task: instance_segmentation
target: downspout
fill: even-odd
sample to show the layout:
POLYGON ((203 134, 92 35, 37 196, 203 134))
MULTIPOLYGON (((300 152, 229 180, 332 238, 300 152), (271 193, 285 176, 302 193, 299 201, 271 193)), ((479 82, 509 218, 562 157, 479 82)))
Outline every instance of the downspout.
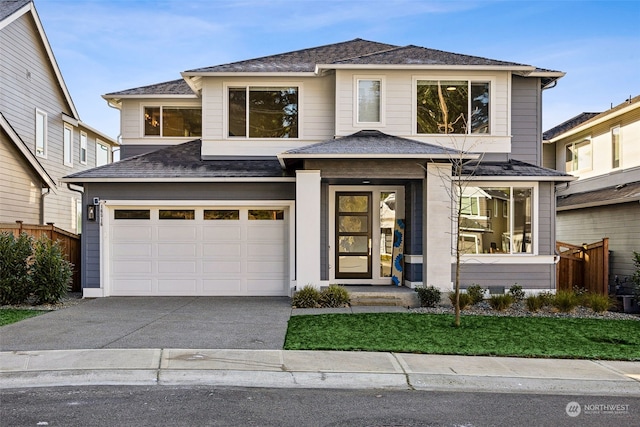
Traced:
MULTIPOLYGON (((72 188, 73 183, 67 183, 67 186, 68 190, 80 193, 81 195, 81 203, 84 208, 84 189, 81 185, 80 187, 76 186, 76 188, 72 188)), ((83 217, 84 219, 84 215, 83 213, 83 217)), ((76 226, 76 230, 77 232, 77 228, 76 226)), ((77 233, 80 234, 82 233, 77 233)))
POLYGON ((49 187, 47 187, 41 189, 40 208, 40 224, 44 225, 45 223, 45 197, 50 194, 51 190, 49 187))

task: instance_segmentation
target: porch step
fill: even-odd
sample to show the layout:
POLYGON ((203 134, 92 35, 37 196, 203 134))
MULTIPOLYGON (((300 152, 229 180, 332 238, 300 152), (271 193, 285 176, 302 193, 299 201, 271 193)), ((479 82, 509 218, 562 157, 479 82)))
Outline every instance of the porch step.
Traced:
POLYGON ((410 307, 419 307, 420 305, 419 299, 417 293, 413 292, 360 292, 349 292, 350 298, 350 304, 353 306, 387 306, 410 307))

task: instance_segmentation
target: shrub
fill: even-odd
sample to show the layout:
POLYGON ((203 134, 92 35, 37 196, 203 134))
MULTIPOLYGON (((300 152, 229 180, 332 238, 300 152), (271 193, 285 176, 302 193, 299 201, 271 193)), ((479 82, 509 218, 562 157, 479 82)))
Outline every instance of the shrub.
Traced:
POLYGON ((32 254, 32 238, 25 233, 21 233, 16 239, 12 233, 0 233, 0 304, 19 304, 25 302, 29 295, 29 260, 32 254))
POLYGON ((479 285, 478 284, 474 284, 466 288, 466 294, 470 297, 472 305, 476 304, 484 300, 484 292, 483 288, 479 285))
MULTIPOLYGON (((472 300, 470 296, 468 294, 464 293, 459 293, 459 305, 461 310, 465 309, 466 307, 470 305, 472 300)), ((450 292, 448 296, 453 306, 454 305, 455 307, 455 292, 450 292)))
POLYGON ((540 295, 530 295, 525 298, 526 305, 528 310, 532 312, 536 312, 540 310, 544 304, 544 298, 540 295))
POLYGON ((573 291, 558 291, 553 299, 553 306, 561 312, 567 313, 573 311, 580 303, 581 297, 573 291))
POLYGON ((510 307, 513 302, 513 298, 511 294, 501 294, 497 295, 491 295, 489 302, 490 305, 494 310, 503 311, 510 307))
POLYGON ((67 294, 70 288, 73 271, 73 265, 65 259, 59 242, 54 242, 45 236, 35 242, 34 248, 33 263, 31 267, 31 277, 32 291, 35 298, 34 304, 56 303, 67 294))
POLYGON ((429 286, 425 287, 421 286, 414 289, 418 294, 420 301, 420 305, 423 307, 434 307, 440 302, 441 298, 441 291, 433 286, 429 286))
POLYGON ((609 295, 603 295, 592 293, 588 293, 583 296, 583 304, 586 306, 591 308, 594 312, 601 313, 611 308, 614 304, 614 302, 609 295))
POLYGON ((337 285, 331 285, 327 288, 323 289, 320 293, 319 298, 319 302, 321 306, 334 308, 339 307, 343 307, 349 303, 350 299, 348 291, 343 286, 337 285))
POLYGON ((554 301, 555 295, 550 292, 542 292, 537 295, 540 300, 541 300, 542 306, 552 306, 554 301))
POLYGON ((640 253, 634 251, 633 261, 635 270, 631 277, 631 281, 633 286, 633 293, 637 302, 640 303, 640 253))
POLYGON ((299 308, 314 308, 319 307, 320 293, 316 288, 310 285, 306 285, 301 289, 294 294, 292 302, 292 306, 299 308))
POLYGON ((521 302, 525 297, 525 293, 521 286, 516 283, 516 284, 512 285, 509 290, 509 295, 511 295, 513 299, 514 302, 521 302))

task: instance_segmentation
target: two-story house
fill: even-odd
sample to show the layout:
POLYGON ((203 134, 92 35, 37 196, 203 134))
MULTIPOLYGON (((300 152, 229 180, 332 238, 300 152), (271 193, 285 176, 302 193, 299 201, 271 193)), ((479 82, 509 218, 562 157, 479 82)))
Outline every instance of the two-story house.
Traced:
POLYGON ((541 93, 565 73, 513 63, 412 46, 399 46, 357 39, 350 41, 183 72, 178 80, 106 94, 102 97, 121 111, 122 161, 67 177, 64 181, 84 186, 85 203, 96 203, 96 219, 85 223, 83 295, 290 295, 295 288, 333 284, 433 286, 451 290, 455 240, 452 161, 466 158, 463 215, 463 284, 510 286, 517 282, 530 291, 555 290, 555 184, 572 176, 542 167, 541 93))
POLYGON ((628 279, 634 273, 633 252, 640 252, 640 96, 636 96, 602 113, 583 113, 545 132, 544 162, 546 166, 575 175, 578 179, 567 185, 560 185, 557 189, 557 240, 578 245, 596 241, 608 236, 610 253, 609 263, 609 284, 612 291, 616 285, 622 286, 629 285, 628 279))
POLYGON ((117 145, 116 141, 81 121, 56 61, 33 3, 29 0, 1 0, 0 5, 0 156, 2 163, 0 170, 0 222, 21 221, 34 224, 54 223, 58 227, 73 233, 80 233, 83 208, 82 199, 82 188, 60 182, 63 176, 112 162, 112 149, 117 145))

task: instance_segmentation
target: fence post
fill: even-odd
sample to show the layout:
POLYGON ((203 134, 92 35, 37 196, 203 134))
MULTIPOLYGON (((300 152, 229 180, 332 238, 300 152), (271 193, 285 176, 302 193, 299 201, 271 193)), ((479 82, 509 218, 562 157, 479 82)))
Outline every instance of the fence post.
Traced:
POLYGON ((49 227, 49 239, 53 242, 54 223, 52 222, 47 222, 47 224, 49 227))

